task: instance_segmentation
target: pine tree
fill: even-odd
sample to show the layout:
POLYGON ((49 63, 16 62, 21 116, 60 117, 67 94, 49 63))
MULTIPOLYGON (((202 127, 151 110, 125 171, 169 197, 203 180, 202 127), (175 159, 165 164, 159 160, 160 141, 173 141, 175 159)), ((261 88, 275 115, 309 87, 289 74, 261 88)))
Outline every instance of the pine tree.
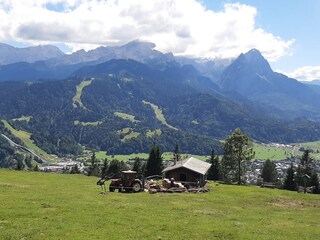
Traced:
POLYGON ((253 150, 252 143, 249 137, 238 128, 229 136, 225 140, 223 144, 224 155, 222 161, 223 176, 225 181, 228 182, 237 181, 239 185, 243 182, 242 179, 244 172, 244 166, 245 168, 244 162, 252 160, 255 154, 253 150))
POLYGON ((313 172, 311 175, 310 181, 310 185, 314 187, 313 192, 315 194, 320 194, 320 185, 318 176, 316 172, 313 172))
POLYGON ((17 160, 16 170, 23 170, 25 166, 22 160, 21 159, 17 159, 17 160))
POLYGON ((293 165, 292 165, 288 168, 287 173, 287 175, 285 179, 283 188, 287 190, 295 191, 296 190, 295 175, 293 167, 293 165))
POLYGON ((122 161, 120 161, 116 159, 112 159, 110 162, 108 169, 106 173, 108 174, 106 175, 114 175, 118 176, 120 175, 122 171, 128 170, 128 168, 126 164, 122 161))
POLYGON ((103 165, 101 169, 101 176, 102 178, 106 176, 107 175, 107 171, 109 167, 109 163, 107 158, 105 158, 103 162, 103 165))
POLYGON ((24 161, 26 165, 29 169, 32 169, 33 165, 32 167, 32 156, 30 155, 26 157, 24 161))
POLYGON ((100 172, 98 160, 96 158, 95 152, 92 152, 92 156, 90 160, 91 165, 90 166, 88 170, 88 175, 91 176, 99 176, 100 172))
POLYGON ((40 170, 38 165, 36 164, 33 169, 33 171, 38 172, 40 170))
POLYGON ((277 180, 277 172, 275 166, 275 164, 268 159, 265 163, 262 170, 262 174, 261 177, 262 177, 264 182, 276 182, 277 180))
POLYGON ((179 161, 181 160, 181 158, 179 146, 180 145, 176 144, 175 147, 173 155, 174 165, 179 161))
POLYGON ((161 153, 159 147, 154 143, 149 154, 148 160, 146 166, 146 176, 159 175, 161 175, 162 174, 163 166, 161 153))
POLYGON ((141 174, 143 173, 143 168, 142 170, 143 165, 141 159, 138 157, 136 157, 134 162, 132 170, 138 172, 136 173, 141 174))
POLYGON ((219 157, 215 155, 215 151, 216 150, 212 149, 210 157, 208 160, 208 161, 211 165, 211 166, 208 172, 208 179, 211 180, 221 180, 221 167, 219 159, 219 157))
POLYGON ((304 150, 303 156, 302 156, 300 165, 299 165, 297 170, 295 179, 297 187, 298 186, 303 186, 310 187, 311 185, 311 179, 309 178, 305 178, 304 176, 305 174, 311 177, 313 171, 312 168, 312 159, 310 156, 310 150, 306 149, 307 150, 304 150), (306 184, 305 182, 306 180, 306 184))
POLYGON ((302 166, 306 166, 309 165, 309 164, 311 160, 310 156, 310 152, 307 148, 305 151, 304 149, 303 157, 302 155, 301 162, 302 166))
POLYGON ((24 162, 25 158, 24 155, 18 153, 14 155, 14 157, 17 163, 16 166, 16 170, 23 170, 25 166, 24 162))

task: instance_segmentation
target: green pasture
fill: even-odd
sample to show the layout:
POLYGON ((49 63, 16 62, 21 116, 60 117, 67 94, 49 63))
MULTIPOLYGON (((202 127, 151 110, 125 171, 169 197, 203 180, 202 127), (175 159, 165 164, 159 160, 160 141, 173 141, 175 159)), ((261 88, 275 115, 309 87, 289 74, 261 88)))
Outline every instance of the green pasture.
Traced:
POLYGON ((177 194, 164 193, 160 194, 138 193, 134 194, 113 192, 115 193, 99 194, 102 190, 96 184, 98 178, 79 175, 20 172, 16 171, 0 170, 0 239, 11 240, 31 239, 35 240, 78 239, 114 239, 129 240, 154 239, 183 240, 230 239, 239 240, 243 239, 280 240, 288 239, 293 240, 299 240, 320 239, 320 195, 300 194, 288 191, 255 187, 221 185, 211 182, 207 186, 212 190, 208 193, 202 194, 183 193, 177 194))
POLYGON ((127 120, 134 123, 140 122, 139 121, 135 119, 135 116, 128 114, 120 112, 115 112, 114 115, 125 120, 127 120))
POLYGON ((101 124, 102 122, 103 121, 89 122, 81 122, 77 120, 75 120, 74 123, 74 125, 89 126, 97 126, 101 124))
POLYGON ((11 119, 14 121, 24 121, 29 122, 32 118, 32 116, 23 116, 19 118, 11 119))
POLYGON ((266 146, 258 144, 254 144, 255 158, 255 159, 266 160, 268 159, 273 160, 282 160, 288 158, 290 158, 292 153, 293 153, 293 148, 285 147, 266 146))
MULTIPOLYGON (((316 141, 318 142, 312 142, 300 143, 300 145, 298 146, 305 148, 305 149, 309 149, 313 150, 313 153, 311 153, 311 157, 316 160, 320 160, 320 141, 316 141)), ((302 151, 301 154, 302 156, 302 151)))
POLYGON ((317 142, 312 142, 300 143, 301 147, 303 147, 309 149, 313 149, 315 151, 319 150, 320 152, 320 141, 315 141, 317 142))
POLYGON ((161 129, 156 129, 154 130, 149 130, 146 132, 146 136, 149 137, 157 136, 161 136, 162 132, 161 129))
POLYGON ((76 94, 73 98, 73 100, 72 98, 74 108, 75 108, 79 105, 81 108, 85 108, 86 110, 86 108, 83 104, 81 100, 81 98, 82 92, 85 87, 90 85, 91 84, 93 80, 86 80, 88 81, 83 81, 78 85, 76 87, 76 94))
POLYGON ((49 161, 54 161, 53 157, 38 147, 31 139, 31 133, 21 130, 17 130, 12 127, 6 120, 2 120, 2 121, 7 129, 15 136, 21 140, 25 145, 28 148, 45 160, 51 162, 49 161))
POLYGON ((178 130, 178 129, 174 127, 167 123, 167 122, 164 115, 163 114, 161 109, 156 105, 152 103, 145 101, 143 101, 144 104, 149 105, 151 106, 155 113, 157 119, 163 124, 172 129, 177 130, 178 130))

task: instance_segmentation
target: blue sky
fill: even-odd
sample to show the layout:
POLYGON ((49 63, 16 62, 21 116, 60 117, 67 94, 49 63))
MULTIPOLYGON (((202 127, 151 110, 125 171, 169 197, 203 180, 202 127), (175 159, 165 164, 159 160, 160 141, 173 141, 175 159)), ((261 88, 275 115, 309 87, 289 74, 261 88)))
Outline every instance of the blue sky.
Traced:
POLYGON ((0 42, 8 43, 18 47, 43 44, 54 44, 64 51, 73 52, 81 49, 90 50, 102 45, 120 45, 136 39, 153 42, 161 52, 172 52, 176 55, 205 58, 235 58, 242 52, 255 48, 259 49, 270 63, 273 69, 302 80, 320 79, 320 65, 317 48, 320 37, 317 25, 320 21, 320 0, 303 1, 299 0, 241 0, 237 1, 205 0, 71 0, 0 0, 0 42))

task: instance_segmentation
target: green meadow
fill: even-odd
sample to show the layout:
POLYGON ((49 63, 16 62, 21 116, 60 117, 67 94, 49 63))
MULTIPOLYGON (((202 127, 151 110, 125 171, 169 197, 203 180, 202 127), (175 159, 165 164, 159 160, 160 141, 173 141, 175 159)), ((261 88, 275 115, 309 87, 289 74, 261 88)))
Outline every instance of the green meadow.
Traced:
POLYGON ((154 104, 146 101, 143 101, 144 104, 149 105, 151 106, 154 111, 155 114, 157 119, 164 125, 165 125, 170 128, 175 130, 179 130, 178 129, 174 127, 167 123, 165 116, 164 116, 162 111, 161 108, 154 104))
POLYGON ((320 195, 300 194, 288 191, 245 186, 234 186, 211 183, 206 185, 212 190, 208 193, 200 194, 185 193, 181 194, 159 193, 153 195, 148 193, 127 194, 117 192, 104 194, 99 194, 101 190, 96 184, 98 178, 79 175, 70 175, 0 170, 0 239, 6 240, 21 239, 112 239, 173 239, 177 240, 182 239, 260 239, 264 240, 285 239, 320 239, 320 195))
POLYGON ((72 102, 73 100, 73 105, 75 108, 79 105, 82 108, 86 109, 86 108, 83 104, 81 100, 81 96, 84 88, 88 86, 92 83, 93 79, 89 80, 83 81, 78 85, 76 87, 76 95, 73 97, 72 102))
POLYGON ((255 158, 255 159, 268 160, 266 159, 275 160, 282 160, 288 158, 290 158, 293 153, 293 148, 285 147, 266 146, 258 144, 254 144, 255 158))
POLYGON ((6 120, 1 120, 4 124, 7 129, 10 130, 11 133, 22 141, 25 145, 25 146, 31 150, 39 156, 45 160, 49 162, 55 161, 55 159, 43 150, 38 147, 33 141, 31 138, 31 133, 25 131, 19 130, 14 129, 6 120))

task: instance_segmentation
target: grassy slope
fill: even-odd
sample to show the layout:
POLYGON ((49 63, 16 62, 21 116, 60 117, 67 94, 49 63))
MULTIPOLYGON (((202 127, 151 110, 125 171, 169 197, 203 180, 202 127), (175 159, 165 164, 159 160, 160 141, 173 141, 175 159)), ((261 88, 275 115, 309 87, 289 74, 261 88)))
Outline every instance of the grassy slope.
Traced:
POLYGON ((82 102, 81 99, 82 92, 85 87, 90 85, 92 82, 92 80, 86 80, 88 81, 84 81, 80 83, 80 84, 76 86, 76 94, 73 98, 72 101, 73 99, 73 105, 75 108, 79 105, 80 107, 85 108, 85 107, 82 102))
POLYGON ((167 122, 163 114, 161 109, 156 105, 146 101, 143 101, 143 103, 151 106, 155 113, 157 119, 163 124, 172 129, 177 130, 178 130, 178 129, 174 127, 167 123, 167 122))
POLYGON ((34 152, 45 160, 50 162, 55 160, 47 153, 34 144, 34 143, 31 139, 31 133, 25 131, 19 130, 14 129, 6 120, 2 120, 2 121, 7 129, 11 131, 10 132, 18 138, 20 138, 27 148, 28 148, 34 152))
POLYGON ((90 122, 81 122, 77 120, 75 120, 74 123, 74 125, 90 126, 97 126, 102 123, 102 121, 90 122))
POLYGON ((125 120, 132 121, 130 122, 136 123, 140 121, 136 120, 135 121, 135 116, 128 114, 119 112, 115 112, 114 115, 121 118, 125 120))
POLYGON ((320 152, 320 141, 316 141, 318 142, 311 142, 301 143, 301 147, 304 147, 306 149, 311 149, 315 152, 310 154, 313 159, 320 160, 320 154, 316 151, 320 152))
POLYGON ((259 145, 255 144, 254 147, 255 155, 255 159, 259 159, 266 160, 268 159, 273 160, 280 160, 285 159, 288 157, 290 158, 293 151, 293 148, 281 148, 273 146, 267 146, 259 145))
POLYGON ((24 121, 29 122, 32 118, 32 116, 21 116, 23 117, 13 119, 11 120, 18 121, 24 121))
POLYGON ((204 194, 159 194, 151 195, 147 193, 130 194, 110 193, 103 195, 99 195, 100 189, 96 184, 97 178, 75 175, 62 175, 39 173, 20 172, 0 170, 0 239, 124 239, 215 239, 320 239, 320 196, 299 194, 295 192, 277 190, 263 189, 256 187, 242 187, 210 184, 211 192, 204 194))

